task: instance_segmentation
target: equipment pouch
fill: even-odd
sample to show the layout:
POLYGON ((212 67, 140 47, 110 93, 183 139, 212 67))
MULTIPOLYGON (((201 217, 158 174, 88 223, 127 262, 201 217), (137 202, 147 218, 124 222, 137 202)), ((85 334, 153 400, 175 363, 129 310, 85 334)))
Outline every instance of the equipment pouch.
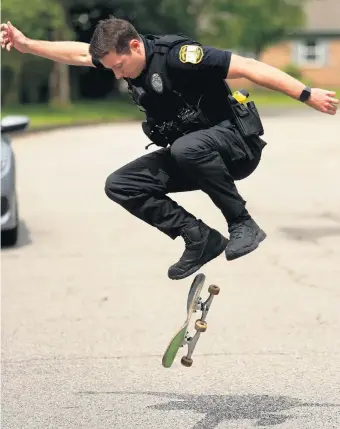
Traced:
POLYGON ((234 122, 242 136, 245 138, 253 136, 259 136, 264 134, 264 130, 260 116, 253 100, 245 104, 237 102, 232 96, 228 96, 230 106, 232 111, 234 122))

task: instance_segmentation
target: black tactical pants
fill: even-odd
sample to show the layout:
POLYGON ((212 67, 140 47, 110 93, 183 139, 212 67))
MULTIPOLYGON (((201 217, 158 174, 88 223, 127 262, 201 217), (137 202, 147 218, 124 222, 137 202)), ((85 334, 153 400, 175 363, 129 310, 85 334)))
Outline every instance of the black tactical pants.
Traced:
POLYGON ((238 192, 233 180, 240 180, 250 175, 255 169, 260 161, 262 149, 265 144, 260 138, 250 144, 250 157, 243 148, 244 142, 239 133, 227 120, 220 124, 211 128, 190 133, 178 139, 169 147, 154 151, 139 158, 118 169, 107 178, 105 190, 108 197, 119 204, 135 216, 158 229, 173 239, 179 235, 181 229, 193 222, 196 218, 170 198, 166 194, 186 191, 201 190, 206 193, 221 211, 228 223, 240 215, 248 214, 245 208, 245 202, 238 192))

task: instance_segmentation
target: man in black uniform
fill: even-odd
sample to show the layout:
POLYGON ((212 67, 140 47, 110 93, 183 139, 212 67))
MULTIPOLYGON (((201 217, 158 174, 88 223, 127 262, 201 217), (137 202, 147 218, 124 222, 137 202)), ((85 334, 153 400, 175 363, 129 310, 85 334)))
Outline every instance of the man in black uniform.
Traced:
MULTIPOLYGON (((146 67, 134 78, 127 79, 136 103, 139 94, 133 94, 133 88, 139 88, 142 94, 139 106, 146 110, 147 120, 144 124, 145 133, 155 125, 174 120, 176 111, 184 106, 182 99, 190 105, 199 106, 204 117, 209 119, 209 125, 198 123, 188 134, 169 135, 168 146, 141 157, 111 174, 107 179, 105 191, 109 198, 116 202, 133 214, 174 239, 181 235, 184 239, 186 248, 179 261, 170 267, 168 274, 171 279, 184 278, 196 271, 204 264, 219 255, 226 249, 226 258, 231 260, 250 252, 265 238, 265 234, 250 216, 245 207, 245 202, 237 191, 234 180, 248 176, 258 165, 264 143, 256 137, 246 145, 231 119, 227 100, 228 90, 224 80, 228 74, 231 52, 200 45, 189 39, 180 40, 171 48, 161 45, 164 51, 159 54, 158 39, 135 34, 144 45, 146 67), (206 193, 220 210, 228 223, 230 234, 229 242, 222 234, 210 227, 170 199, 166 194, 199 189, 206 193), (166 73, 171 82, 172 91, 167 91, 165 78, 166 73), (152 64, 158 61, 157 55, 164 56, 164 64, 152 64), (173 95, 174 90, 181 96, 173 95)), ((96 29, 91 41, 90 50, 95 66, 114 70, 118 77, 125 74, 120 71, 121 63, 114 57, 104 56, 118 29, 111 33, 111 20, 96 29)), ((151 140, 162 145, 162 138, 156 134, 151 140)), ((165 130, 165 145, 170 132, 165 130)), ((122 31, 126 24, 120 21, 122 31)))
POLYGON ((235 78, 244 77, 258 84, 284 93, 322 112, 335 115, 338 102, 333 92, 317 88, 310 89, 296 79, 277 69, 255 60, 242 57, 227 51, 205 46, 185 36, 172 35, 164 37, 141 36, 128 21, 112 18, 99 23, 94 32, 90 45, 78 42, 58 42, 36 41, 27 38, 17 29, 9 23, 1 25, 1 46, 9 50, 13 47, 20 51, 37 55, 67 64, 91 66, 112 70, 118 79, 122 78, 127 81, 133 100, 147 114, 142 128, 150 140, 161 148, 138 158, 114 172, 106 180, 105 191, 108 197, 142 220, 174 239, 179 236, 184 237, 185 249, 179 260, 169 268, 168 274, 171 279, 182 279, 192 274, 205 264, 225 251, 227 260, 233 260, 255 250, 266 235, 252 218, 245 207, 246 203, 238 192, 234 182, 251 175, 259 163, 265 143, 261 138, 261 124, 253 114, 250 131, 240 127, 234 111, 250 113, 244 107, 232 108, 231 91, 225 80, 235 78), (201 190, 207 194, 225 217, 229 233, 229 240, 169 198, 168 193, 201 190))

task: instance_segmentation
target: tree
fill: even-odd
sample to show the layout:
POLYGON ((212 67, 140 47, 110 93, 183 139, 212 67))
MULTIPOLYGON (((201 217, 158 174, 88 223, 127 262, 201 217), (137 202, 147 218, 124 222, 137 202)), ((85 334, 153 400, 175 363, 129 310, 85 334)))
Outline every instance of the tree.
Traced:
POLYGON ((288 35, 293 30, 304 24, 304 12, 303 7, 309 0, 212 0, 205 4, 205 10, 208 17, 209 26, 202 30, 202 36, 210 40, 215 40, 219 45, 227 43, 228 48, 232 46, 238 49, 254 53, 255 58, 268 46, 281 40, 288 35))
POLYGON ((151 33, 160 34, 166 32, 182 32, 194 36, 195 32, 195 20, 190 11, 190 4, 196 0, 185 1, 181 0, 80 0, 62 0, 73 13, 78 10, 80 12, 87 12, 91 18, 94 14, 96 20, 99 16, 103 20, 103 13, 107 19, 110 14, 118 18, 127 19, 142 33, 151 33))
MULTIPOLYGON (((61 3, 56 0, 2 0, 2 19, 4 23, 9 20, 30 38, 38 39, 61 40, 69 38, 72 34, 67 23, 64 9, 61 3)), ((2 58, 5 60, 6 67, 10 67, 15 77, 12 81, 13 92, 19 93, 18 88, 18 82, 33 86, 36 82, 32 81, 28 82, 25 76, 21 76, 25 67, 25 63, 34 63, 35 67, 41 65, 41 70, 45 69, 47 73, 51 72, 49 81, 50 103, 67 104, 69 100, 68 66, 54 63, 47 66, 45 60, 36 58, 33 62, 22 55, 17 55, 14 51, 9 54, 4 53, 2 58)), ((25 92, 32 93, 33 89, 32 87, 25 92)), ((38 78, 39 73, 35 74, 38 78)))
MULTIPOLYGON (((196 20, 188 6, 192 0, 183 2, 183 0, 73 0, 62 0, 67 7, 70 22, 76 35, 76 40, 87 43, 89 43, 95 27, 99 21, 113 16, 117 18, 126 19, 132 23, 141 34, 157 34, 181 32, 195 38, 196 33, 196 20)), ((120 92, 121 88, 118 81, 114 78, 113 74, 99 73, 91 68, 84 70, 72 67, 71 69, 73 80, 72 88, 73 94, 81 94, 85 97, 94 98, 107 96, 111 97, 116 95, 120 92)))

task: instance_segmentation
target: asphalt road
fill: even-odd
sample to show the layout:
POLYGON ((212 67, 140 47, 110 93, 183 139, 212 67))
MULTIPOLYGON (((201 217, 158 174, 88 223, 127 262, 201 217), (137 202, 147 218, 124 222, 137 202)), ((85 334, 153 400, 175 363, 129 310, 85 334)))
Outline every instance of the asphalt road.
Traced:
MULTIPOLYGON (((183 252, 181 239, 173 241, 129 214, 108 199, 103 191, 106 177, 121 165, 142 154, 147 141, 138 124, 68 129, 17 138, 14 143, 17 160, 21 226, 20 241, 17 248, 2 248, 2 428, 7 429, 220 429, 225 428, 338 429, 340 425, 340 193, 339 179, 340 147, 340 116, 332 117, 311 111, 310 115, 269 116, 264 118, 266 147, 261 165, 253 176, 237 184, 252 214, 269 236, 258 250, 236 261, 228 262, 221 256, 201 270, 207 276, 206 287, 213 282, 222 288, 208 315, 208 329, 198 343, 191 369, 180 366, 181 352, 171 370, 161 367, 161 357, 173 332, 183 323, 187 290, 193 278, 175 282, 167 278, 167 269, 183 252)), ((209 224, 227 233, 223 217, 203 193, 195 192, 171 196, 209 224)))

